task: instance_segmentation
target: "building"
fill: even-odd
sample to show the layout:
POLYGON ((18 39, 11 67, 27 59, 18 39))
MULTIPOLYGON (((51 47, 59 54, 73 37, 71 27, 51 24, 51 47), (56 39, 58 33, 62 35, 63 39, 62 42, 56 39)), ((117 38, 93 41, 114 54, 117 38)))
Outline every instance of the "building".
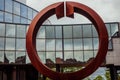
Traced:
MULTIPOLYGON (((39 12, 34 9, 29 7, 30 6, 25 5, 25 0, 0 0, 0 80, 36 80, 38 79, 38 75, 40 76, 30 63, 26 50, 25 39, 26 33, 30 23, 35 16, 35 15, 39 12)), ((49 20, 47 20, 41 28, 37 36, 36 43, 38 54, 42 62, 47 65, 47 66, 52 68, 55 67, 55 63, 65 64, 65 65, 61 67, 79 66, 84 66, 92 60, 96 55, 98 47, 98 36, 96 31, 92 24, 84 24, 56 25, 50 24, 49 20)), ((119 22, 113 22, 109 23, 106 23, 107 28, 109 36, 109 47, 107 56, 105 61, 103 65, 100 65, 106 67, 113 69, 114 74, 116 74, 117 68, 119 71, 120 59, 119 52, 120 46, 119 48, 120 42, 119 36, 120 32, 120 26, 119 22)), ((60 71, 62 70, 57 70, 60 71)))

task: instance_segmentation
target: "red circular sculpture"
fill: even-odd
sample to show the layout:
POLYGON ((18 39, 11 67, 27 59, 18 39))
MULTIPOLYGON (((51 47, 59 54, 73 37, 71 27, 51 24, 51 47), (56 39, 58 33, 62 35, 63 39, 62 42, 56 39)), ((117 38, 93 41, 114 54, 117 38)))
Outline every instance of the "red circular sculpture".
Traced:
POLYGON ((99 46, 98 53, 94 60, 83 69, 72 73, 63 73, 57 72, 50 70, 47 66, 43 64, 37 54, 36 47, 36 36, 39 29, 44 21, 51 16, 55 14, 57 14, 56 15, 58 19, 64 17, 64 2, 60 2, 51 5, 44 9, 40 12, 38 14, 33 20, 29 27, 26 37, 26 46, 28 54, 29 57, 33 65, 39 72, 48 77, 52 79, 53 80, 80 80, 88 76, 94 72, 101 64, 104 60, 108 49, 108 36, 106 28, 104 23, 97 13, 88 7, 82 4, 74 2, 66 2, 66 16, 69 17, 73 18, 74 16, 74 12, 75 12, 82 15, 86 17, 92 22, 96 29, 98 33, 99 37, 99 46))

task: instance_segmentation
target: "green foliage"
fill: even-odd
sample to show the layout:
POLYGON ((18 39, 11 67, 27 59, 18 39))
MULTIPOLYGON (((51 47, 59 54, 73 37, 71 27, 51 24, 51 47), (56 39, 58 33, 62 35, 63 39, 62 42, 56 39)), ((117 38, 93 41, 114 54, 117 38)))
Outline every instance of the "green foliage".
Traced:
POLYGON ((99 75, 100 76, 98 76, 93 80, 103 80, 103 77, 99 75))
POLYGON ((106 71, 105 76, 107 80, 111 80, 110 73, 109 71, 106 71))

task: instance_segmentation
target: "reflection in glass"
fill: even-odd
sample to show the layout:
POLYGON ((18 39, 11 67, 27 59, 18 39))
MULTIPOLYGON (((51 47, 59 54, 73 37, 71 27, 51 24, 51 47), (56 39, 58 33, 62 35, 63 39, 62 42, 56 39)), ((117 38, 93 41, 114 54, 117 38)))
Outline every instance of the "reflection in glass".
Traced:
POLYGON ((74 39, 74 50, 83 50, 83 46, 82 39, 74 39))
POLYGON ((64 26, 63 29, 64 38, 72 38, 72 26, 64 26))
POLYGON ((46 42, 46 51, 53 50, 51 51, 55 51, 55 40, 51 39, 47 39, 46 42))
POLYGON ((93 38, 93 44, 94 50, 97 50, 98 48, 99 42, 98 38, 93 38))
POLYGON ((54 26, 46 26, 46 38, 55 38, 54 26))
POLYGON ((55 26, 56 38, 62 38, 62 27, 60 26, 55 26))
POLYGON ((92 30, 93 34, 92 32, 93 36, 94 37, 98 37, 98 34, 93 24, 92 26, 92 30))
POLYGON ((25 50, 25 39, 17 39, 16 42, 17 40, 16 45, 16 50, 25 50))
POLYGON ((91 25, 83 25, 83 37, 92 37, 92 34, 91 25))
POLYGON ((0 23, 0 36, 5 36, 5 24, 0 23))
POLYGON ((5 11, 11 12, 12 14, 12 0, 5 0, 5 11))
POLYGON ((57 39, 56 42, 56 51, 58 51, 62 50, 62 40, 61 39, 57 39))
POLYGON ((22 52, 18 51, 17 50, 16 55, 15 63, 25 63, 26 61, 26 57, 25 52, 22 52))
POLYGON ((23 24, 27 24, 27 19, 26 18, 22 18, 21 16, 21 23, 23 24))
POLYGON ((73 50, 73 46, 72 39, 64 39, 64 50, 73 50))
POLYGON ((63 58, 63 53, 61 52, 56 52, 56 58, 64 59, 63 58))
POLYGON ((84 60, 87 61, 94 57, 93 52, 94 51, 84 51, 84 60))
POLYGON ((110 38, 110 32, 111 34, 110 28, 110 24, 105 24, 107 29, 108 35, 110 38))
POLYGON ((14 23, 20 23, 20 16, 18 16, 14 15, 14 23))
POLYGON ((37 12, 33 10, 33 19, 37 14, 39 12, 37 12))
POLYGON ((6 56, 9 61, 9 63, 14 63, 15 61, 15 52, 13 51, 5 51, 6 56))
POLYGON ((5 14, 5 22, 12 22, 12 14, 6 13, 5 14))
POLYGON ((45 38, 45 26, 41 26, 37 34, 37 38, 45 38))
POLYGON ((26 54, 26 64, 32 63, 31 62, 29 58, 28 54, 26 54))
POLYGON ((6 24, 6 37, 15 37, 15 25, 10 24, 6 24))
POLYGON ((111 36, 113 36, 117 31, 118 33, 118 24, 111 24, 111 36))
POLYGON ((15 50, 15 39, 13 38, 6 38, 6 42, 5 49, 8 50, 15 50))
POLYGON ((82 63, 84 60, 83 55, 83 51, 74 51, 74 57, 77 61, 81 61, 82 63))
POLYGON ((76 38, 82 38, 82 30, 83 32, 82 27, 81 25, 77 26, 73 26, 73 37, 76 38))
POLYGON ((93 38, 85 38, 83 39, 84 43, 84 50, 93 50, 92 39, 93 38))
POLYGON ((20 3, 16 2, 14 2, 14 14, 20 15, 20 3))
POLYGON ((4 10, 4 0, 0 0, 0 10, 4 10))
POLYGON ((4 62, 4 51, 0 51, 0 63, 4 62))
POLYGON ((3 22, 4 18, 3 20, 4 16, 4 12, 0 11, 0 21, 3 22))
POLYGON ((43 39, 37 39, 36 45, 37 49, 37 51, 45 51, 45 40, 43 39))
POLYGON ((26 6, 21 4, 21 9, 20 10, 22 18, 23 17, 27 18, 27 7, 26 6))
POLYGON ((28 8, 28 19, 31 19, 32 21, 32 9, 30 8, 28 8))
POLYGON ((38 54, 40 58, 40 60, 43 62, 41 63, 46 63, 46 53, 44 52, 38 52, 38 54))
POLYGON ((48 59, 55 63, 55 52, 46 52, 46 59, 48 59))
POLYGON ((73 52, 71 51, 69 52, 64 52, 64 60, 71 59, 73 59, 73 52))
POLYGON ((4 50, 4 38, 0 38, 0 50, 4 50))
POLYGON ((20 37, 25 38, 26 34, 26 27, 23 25, 17 25, 17 37, 20 37))

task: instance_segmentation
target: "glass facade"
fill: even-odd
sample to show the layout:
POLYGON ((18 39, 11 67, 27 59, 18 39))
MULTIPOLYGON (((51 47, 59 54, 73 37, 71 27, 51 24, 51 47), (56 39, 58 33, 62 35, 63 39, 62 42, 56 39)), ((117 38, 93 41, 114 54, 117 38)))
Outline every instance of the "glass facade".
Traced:
POLYGON ((15 23, 26 24, 30 24, 31 20, 35 17, 35 15, 39 12, 37 11, 36 10, 29 7, 19 2, 12 0, 0 0, 0 22, 4 22, 15 23))
MULTIPOLYGON (((36 43, 38 54, 41 59, 42 62, 43 60, 43 63, 47 63, 47 59, 51 60, 54 63, 56 63, 56 58, 60 58, 64 60, 65 61, 68 59, 75 59, 78 61, 83 62, 87 62, 90 58, 94 58, 96 56, 98 48, 99 43, 98 40, 98 36, 96 31, 93 25, 91 24, 80 24, 78 25, 43 25, 40 29, 37 35, 36 42, 36 43)), ((0 57, 2 57, 0 60, 3 64, 7 58, 9 61, 9 63, 19 63, 16 61, 20 58, 18 57, 23 57, 25 58, 25 62, 22 64, 27 63, 31 62, 30 61, 26 52, 25 39, 27 30, 29 25, 16 24, 4 23, 0 23, 0 33, 1 31, 0 38, 0 57)), ((109 50, 113 50, 111 37, 115 35, 118 30, 118 23, 106 23, 108 32, 109 32, 109 50)))

